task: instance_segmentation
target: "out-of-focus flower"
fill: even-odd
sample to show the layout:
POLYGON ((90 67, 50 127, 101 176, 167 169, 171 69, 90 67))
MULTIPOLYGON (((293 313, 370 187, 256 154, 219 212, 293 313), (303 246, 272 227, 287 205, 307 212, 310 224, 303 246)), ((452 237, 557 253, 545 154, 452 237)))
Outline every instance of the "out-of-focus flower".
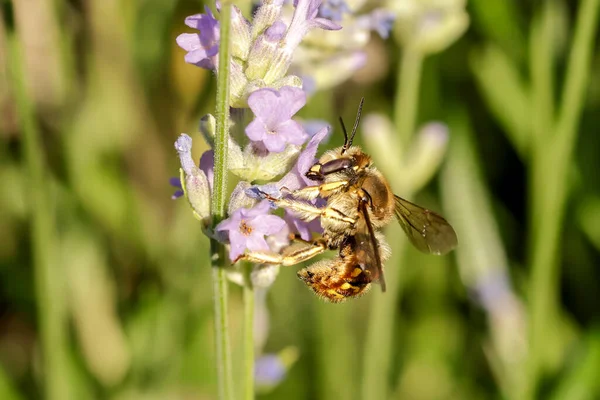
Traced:
POLYGON ((188 52, 185 57, 185 62, 207 69, 214 69, 216 65, 216 58, 219 48, 219 22, 214 17, 209 7, 205 6, 206 14, 196 14, 185 19, 185 24, 199 31, 199 33, 185 33, 178 36, 176 40, 179 46, 188 52))
POLYGON ((429 182, 438 169, 446 153, 449 136, 449 131, 447 125, 437 122, 431 122, 423 125, 414 137, 411 143, 405 146, 398 140, 392 121, 386 116, 378 114, 369 114, 364 117, 361 130, 370 139, 365 142, 366 149, 378 159, 378 167, 386 174, 394 177, 398 185, 411 191, 418 191, 429 182), (394 149, 393 153, 389 149, 394 149))
POLYGON ((278 91, 271 89, 260 89, 251 94, 248 99, 248 103, 256 118, 246 127, 246 134, 252 141, 262 143, 269 152, 282 152, 288 143, 299 145, 303 144, 308 137, 300 124, 290 118, 306 103, 306 95, 301 89, 285 86, 278 91))
POLYGON ((263 386, 274 386, 281 382, 286 375, 287 372, 285 366, 282 361, 277 355, 271 354, 267 354, 258 359, 255 364, 255 376, 257 384, 263 386))
POLYGON ((333 21, 341 21, 344 14, 352 12, 349 7, 345 0, 328 0, 319 8, 319 15, 324 18, 327 18, 333 21))
POLYGON ((299 357, 298 350, 293 347, 288 347, 276 354, 265 354, 258 358, 255 363, 255 381, 258 389, 262 392, 266 392, 272 389, 280 383, 286 376, 288 371, 295 363, 299 357))
POLYGON ((381 8, 382 9, 377 9, 371 12, 368 17, 369 19, 369 25, 371 29, 375 31, 379 34, 382 39, 387 39, 391 30, 396 19, 396 15, 390 10, 381 8))
POLYGON ((326 0, 320 8, 319 15, 328 17, 339 22, 343 26, 343 30, 329 33, 326 37, 310 32, 295 52, 292 70, 301 76, 307 83, 304 87, 311 93, 317 90, 324 90, 336 86, 350 78, 354 73, 365 65, 366 61, 364 50, 371 37, 371 31, 377 31, 382 37, 387 38, 396 15, 388 9, 380 8, 366 12, 360 11, 365 5, 365 1, 326 0))
POLYGON ((466 11, 466 0, 409 0, 405 1, 387 0, 388 7, 396 13, 397 17, 394 29, 397 39, 406 46, 411 46, 426 54, 440 52, 456 41, 465 31, 469 24, 469 17, 466 11))
POLYGON ((269 214, 271 207, 268 201, 264 201, 252 208, 239 208, 227 219, 218 224, 215 229, 216 231, 227 232, 230 244, 230 251, 229 256, 232 261, 236 259, 247 250, 256 251, 268 251, 269 247, 264 236, 275 234, 280 231, 285 227, 285 222, 280 217, 269 214))

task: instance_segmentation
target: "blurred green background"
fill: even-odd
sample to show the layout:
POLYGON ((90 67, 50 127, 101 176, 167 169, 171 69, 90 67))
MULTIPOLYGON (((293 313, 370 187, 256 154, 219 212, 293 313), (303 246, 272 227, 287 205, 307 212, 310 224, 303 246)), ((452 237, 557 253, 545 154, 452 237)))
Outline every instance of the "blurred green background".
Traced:
MULTIPOLYGON (((408 399, 600 399, 600 113, 600 62, 597 0, 567 1, 468 0, 469 29, 454 45, 423 60, 416 125, 435 120, 447 123, 451 136, 441 172, 414 200, 444 214, 459 234, 459 249, 441 259, 399 249, 387 267, 389 292, 383 295, 377 288, 365 297, 338 305, 325 304, 312 295, 295 276, 295 269, 282 269, 274 285, 258 303, 257 353, 293 352, 298 358, 278 386, 260 389, 259 399, 397 398, 408 399)), ((183 23, 185 16, 204 11, 202 2, 99 0, 0 0, 0 349, 0 399, 216 399, 211 283, 208 243, 185 201, 172 201, 168 178, 177 175, 178 161, 172 144, 180 132, 196 133, 200 116, 214 111, 215 82, 211 73, 185 63, 174 37, 189 30, 183 23)), ((304 118, 323 118, 335 126, 338 115, 352 122, 360 96, 366 97, 365 110, 393 116, 399 67, 403 52, 395 40, 373 36, 367 47, 369 62, 353 79, 336 88, 316 94, 301 113, 304 118)), ((241 288, 231 284, 229 310, 236 387, 240 387, 242 311, 241 288)), ((363 141, 376 160, 395 158, 393 148, 383 151, 363 141)), ((195 134, 194 153, 198 158, 207 146, 195 134)), ((389 241, 400 240, 399 227, 390 227, 389 241)), ((341 144, 339 134, 327 146, 341 144)))

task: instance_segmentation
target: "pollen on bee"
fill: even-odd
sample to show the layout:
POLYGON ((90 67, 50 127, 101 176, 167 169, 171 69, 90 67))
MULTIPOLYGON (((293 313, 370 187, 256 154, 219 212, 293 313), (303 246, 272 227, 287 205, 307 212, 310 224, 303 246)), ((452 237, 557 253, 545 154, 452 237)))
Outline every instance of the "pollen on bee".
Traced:
POLYGON ((355 278, 356 277, 362 273, 363 272, 361 268, 356 268, 352 271, 351 276, 351 277, 355 278))

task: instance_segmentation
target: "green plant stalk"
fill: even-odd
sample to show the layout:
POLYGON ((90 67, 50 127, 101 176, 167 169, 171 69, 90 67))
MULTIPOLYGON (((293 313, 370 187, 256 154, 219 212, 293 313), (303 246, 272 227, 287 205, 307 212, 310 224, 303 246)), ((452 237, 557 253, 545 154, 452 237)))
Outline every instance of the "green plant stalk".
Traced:
MULTIPOLYGON (((227 187, 227 172, 229 123, 230 69, 230 59, 231 43, 230 39, 231 23, 231 4, 223 0, 220 15, 220 37, 219 64, 217 78, 216 123, 214 173, 214 181, 211 207, 213 215, 213 226, 225 218, 227 187)), ((227 315, 227 281, 225 269, 228 262, 224 246, 215 240, 211 238, 211 253, 214 305, 214 315, 219 399, 229 400, 233 398, 232 365, 230 347, 230 339, 227 315)))
POLYGON ((536 211, 538 217, 533 227, 531 292, 530 303, 531 326, 530 333, 530 352, 528 362, 528 372, 522 398, 535 399, 538 384, 543 370, 543 353, 546 345, 547 327, 557 308, 556 290, 559 273, 558 269, 560 230, 564 216, 567 193, 567 180, 580 116, 583 108, 587 83, 589 79, 591 58, 594 44, 594 37, 598 22, 598 11, 600 0, 584 0, 580 5, 572 47, 568 62, 566 78, 556 129, 549 145, 545 145, 547 151, 535 151, 536 156, 533 160, 535 186, 540 191, 532 193, 533 198, 532 206, 536 211), (547 175, 548 171, 552 171, 552 178, 547 175))
POLYGON ((529 224, 531 231, 530 239, 537 237, 539 227, 537 225, 540 219, 539 211, 533 203, 536 193, 544 192, 544 188, 538 185, 546 186, 544 179, 548 173, 540 163, 535 161, 549 151, 547 147, 553 134, 554 106, 553 70, 554 64, 553 50, 554 24, 554 13, 555 2, 549 1, 544 4, 539 14, 533 21, 529 40, 531 44, 529 48, 531 84, 531 111, 533 116, 528 146, 530 150, 529 158, 532 162, 530 191, 529 202, 529 224))
POLYGON ((410 143, 410 139, 414 133, 417 117, 417 112, 419 100, 419 92, 423 60, 423 54, 415 48, 408 45, 404 49, 398 72, 398 76, 397 80, 398 84, 397 91, 398 95, 395 100, 394 117, 394 123, 405 150, 410 143))
POLYGON ((28 197, 31 216, 31 236, 35 285, 43 361, 44 390, 46 399, 53 400, 69 399, 69 378, 67 368, 66 349, 68 330, 66 300, 60 287, 61 277, 60 265, 57 261, 57 254, 52 250, 57 247, 54 238, 56 234, 53 229, 54 223, 54 208, 48 192, 49 188, 44 161, 45 157, 35 116, 34 107, 30 98, 24 76, 18 39, 11 36, 9 43, 11 78, 17 111, 23 134, 23 157, 26 164, 28 197))
POLYGON ((371 293, 371 303, 369 313, 369 320, 367 324, 367 333, 364 346, 363 369, 361 383, 361 398, 366 400, 373 399, 388 399, 390 388, 390 376, 392 349, 394 326, 394 322, 400 312, 395 307, 402 293, 401 265, 404 258, 407 242, 403 237, 403 232, 398 224, 393 223, 386 231, 386 236, 395 239, 392 243, 392 255, 386 264, 390 268, 386 268, 387 291, 382 294, 378 286, 374 287, 371 291, 376 293, 371 293))
POLYGON ((255 292, 250 278, 250 274, 252 270, 252 264, 244 265, 246 275, 245 284, 243 288, 244 318, 244 341, 243 345, 244 349, 244 391, 243 398, 246 400, 253 400, 255 392, 254 385, 255 380, 254 378, 255 372, 254 368, 255 364, 254 339, 254 324, 255 302, 255 292))
MULTIPOLYGON (((388 236, 401 239, 392 241, 392 256, 387 263, 391 268, 386 269, 387 293, 374 295, 371 301, 369 322, 365 344, 363 360, 364 364, 361 393, 362 399, 387 399, 389 394, 389 374, 391 362, 394 322, 398 312, 395 307, 401 294, 401 261, 405 258, 406 242, 400 228, 396 223, 387 229, 388 236)), ((407 149, 415 130, 417 115, 420 81, 424 55, 408 45, 404 50, 398 73, 398 86, 394 118, 396 128, 403 145, 403 152, 407 149)), ((403 197, 410 199, 412 195, 412 189, 407 186, 400 176, 393 184, 394 188, 401 191, 403 197)), ((389 176, 398 176, 398 171, 382 171, 389 176)))

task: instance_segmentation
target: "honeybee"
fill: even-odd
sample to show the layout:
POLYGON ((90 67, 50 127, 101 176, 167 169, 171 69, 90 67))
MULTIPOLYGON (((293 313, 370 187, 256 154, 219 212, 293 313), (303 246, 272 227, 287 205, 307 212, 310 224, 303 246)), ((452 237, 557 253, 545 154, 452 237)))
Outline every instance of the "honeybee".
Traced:
POLYGON ((326 152, 306 173, 306 177, 315 181, 314 185, 291 191, 281 188, 285 195, 279 198, 260 192, 261 196, 278 206, 292 211, 300 218, 307 221, 320 217, 323 233, 322 237, 312 242, 301 241, 301 246, 293 244, 280 253, 262 252, 249 252, 239 258, 256 263, 286 265, 296 265, 328 250, 339 250, 338 255, 332 259, 321 260, 298 272, 298 276, 319 296, 328 301, 336 303, 362 295, 368 291, 372 282, 379 282, 384 293, 386 289, 383 265, 390 255, 390 249, 381 231, 395 216, 413 245, 422 252, 440 255, 447 253, 457 245, 456 233, 449 223, 440 215, 394 195, 388 182, 372 163, 371 157, 352 144, 360 119, 364 98, 360 102, 355 123, 349 137, 342 119, 340 120, 345 140, 343 146, 326 152), (308 202, 318 198, 326 199, 325 207, 318 207, 308 202))

